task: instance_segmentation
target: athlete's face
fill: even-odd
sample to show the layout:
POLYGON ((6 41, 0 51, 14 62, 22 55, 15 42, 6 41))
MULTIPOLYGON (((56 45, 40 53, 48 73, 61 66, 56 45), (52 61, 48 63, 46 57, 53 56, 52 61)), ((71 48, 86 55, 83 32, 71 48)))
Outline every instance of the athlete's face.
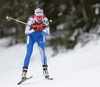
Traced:
POLYGON ((37 21, 40 23, 42 20, 43 16, 35 16, 37 21))

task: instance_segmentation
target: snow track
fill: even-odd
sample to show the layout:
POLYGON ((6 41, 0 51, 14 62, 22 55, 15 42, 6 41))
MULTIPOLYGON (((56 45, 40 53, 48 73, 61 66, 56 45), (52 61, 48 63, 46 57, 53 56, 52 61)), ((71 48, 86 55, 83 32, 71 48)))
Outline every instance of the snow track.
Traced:
MULTIPOLYGON (((74 50, 68 52, 60 53, 57 55, 53 57, 51 56, 53 52, 51 48, 50 47, 46 48, 46 54, 48 59, 49 71, 50 77, 52 77, 55 79, 51 80, 45 80, 43 76, 41 62, 41 58, 40 58, 38 46, 35 44, 32 57, 31 58, 28 72, 28 76, 33 75, 33 78, 20 85, 20 87, 100 87, 100 40, 95 40, 97 41, 92 41, 88 43, 85 47, 80 47, 79 43, 75 48, 74 50)), ((6 44, 2 44, 8 41, 1 39, 0 42, 0 50, 0 85, 3 87, 18 87, 17 83, 20 81, 21 73, 24 59, 26 51, 26 45, 24 44, 18 44, 14 46, 10 47, 6 47, 5 48, 6 44)))

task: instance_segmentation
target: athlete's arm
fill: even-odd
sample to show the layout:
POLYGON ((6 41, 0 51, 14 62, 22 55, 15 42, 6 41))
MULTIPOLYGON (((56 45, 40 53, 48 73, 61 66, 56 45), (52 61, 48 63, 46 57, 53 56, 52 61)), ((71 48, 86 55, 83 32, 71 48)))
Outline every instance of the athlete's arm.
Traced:
POLYGON ((49 22, 47 17, 46 16, 43 20, 43 24, 46 26, 43 31, 43 34, 47 36, 49 36, 50 32, 49 22))
MULTIPOLYGON (((31 33, 35 32, 33 28, 31 31, 29 26, 26 26, 25 29, 25 33, 26 35, 31 33)), ((31 26, 32 25, 34 20, 32 19, 34 18, 29 17, 28 22, 27 20, 27 24, 31 26)))

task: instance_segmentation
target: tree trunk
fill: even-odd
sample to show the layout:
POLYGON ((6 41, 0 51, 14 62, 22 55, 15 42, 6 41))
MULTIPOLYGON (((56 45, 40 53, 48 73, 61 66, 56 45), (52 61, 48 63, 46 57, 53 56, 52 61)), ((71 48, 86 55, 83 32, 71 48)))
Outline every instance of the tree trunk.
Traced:
MULTIPOLYGON (((82 11, 84 19, 85 19, 85 23, 87 24, 87 17, 86 12, 84 7, 82 7, 82 11)), ((81 3, 84 4, 83 0, 81 0, 81 3)))
POLYGON ((69 2, 72 7, 72 11, 75 11, 76 10, 73 0, 69 0, 69 2))

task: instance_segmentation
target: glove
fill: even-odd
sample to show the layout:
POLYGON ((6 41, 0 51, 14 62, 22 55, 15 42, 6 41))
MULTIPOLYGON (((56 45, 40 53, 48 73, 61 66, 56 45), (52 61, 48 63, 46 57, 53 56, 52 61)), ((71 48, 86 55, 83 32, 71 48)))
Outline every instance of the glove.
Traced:
POLYGON ((31 25, 30 29, 32 30, 33 28, 34 32, 37 28, 37 26, 31 25))
POLYGON ((44 29, 44 25, 42 24, 38 26, 37 27, 36 32, 42 31, 44 29))
POLYGON ((32 29, 36 32, 42 31, 40 30, 42 29, 38 26, 32 26, 32 29))
POLYGON ((31 28, 36 32, 42 31, 45 27, 46 26, 42 24, 40 25, 33 26, 32 24, 31 28))
POLYGON ((34 31, 37 32, 42 31, 42 29, 38 26, 36 30, 34 31))
POLYGON ((37 27, 38 26, 34 26, 33 28, 36 32, 37 27))

